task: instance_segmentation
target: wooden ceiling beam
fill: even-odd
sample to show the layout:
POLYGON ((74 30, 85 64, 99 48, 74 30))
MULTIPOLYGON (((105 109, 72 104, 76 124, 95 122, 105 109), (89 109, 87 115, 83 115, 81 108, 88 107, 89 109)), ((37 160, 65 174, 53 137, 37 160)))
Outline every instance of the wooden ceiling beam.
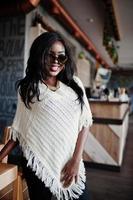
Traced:
POLYGON ((120 29, 119 23, 118 20, 119 22, 118 12, 116 4, 116 0, 102 0, 105 10, 105 22, 107 21, 108 30, 110 35, 110 36, 115 37, 113 38, 117 41, 120 41, 121 40, 120 29))
POLYGON ((114 17, 115 22, 116 26, 117 36, 118 40, 120 41, 122 37, 121 34, 120 28, 120 24, 119 20, 120 22, 119 18, 118 11, 116 4, 116 0, 112 0, 112 5, 114 17))
POLYGON ((1 2, 0 11, 0 17, 5 16, 14 16, 28 13, 38 6, 41 0, 18 0, 20 1, 16 0, 5 0, 1 2))

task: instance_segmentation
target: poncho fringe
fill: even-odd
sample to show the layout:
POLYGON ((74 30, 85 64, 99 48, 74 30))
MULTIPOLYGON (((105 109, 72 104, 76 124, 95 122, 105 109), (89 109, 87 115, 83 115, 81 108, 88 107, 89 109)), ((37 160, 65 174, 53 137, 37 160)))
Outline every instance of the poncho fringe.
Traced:
POLYGON ((38 178, 42 180, 42 182, 44 182, 46 187, 48 187, 53 195, 55 195, 58 200, 66 200, 70 199, 72 200, 73 198, 78 199, 80 194, 82 194, 84 189, 85 189, 85 180, 86 182, 85 170, 83 170, 82 175, 82 179, 79 175, 79 179, 78 184, 75 184, 69 187, 70 188, 65 188, 61 187, 61 184, 53 177, 51 175, 48 171, 49 170, 45 169, 43 165, 35 155, 22 137, 21 134, 12 127, 11 128, 11 136, 14 141, 16 141, 17 138, 18 140, 23 152, 25 157, 28 161, 27 166, 31 167, 33 171, 34 171, 38 178))

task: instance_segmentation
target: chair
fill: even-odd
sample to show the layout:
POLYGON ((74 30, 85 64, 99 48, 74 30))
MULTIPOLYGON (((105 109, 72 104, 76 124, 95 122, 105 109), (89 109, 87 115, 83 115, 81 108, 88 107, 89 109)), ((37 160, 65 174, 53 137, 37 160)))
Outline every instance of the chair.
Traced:
POLYGON ((17 198, 18 184, 18 169, 16 165, 9 164, 5 163, 0 163, 0 190, 4 189, 7 186, 12 183, 13 185, 13 198, 11 199, 16 200, 20 200, 17 198))
MULTIPOLYGON (((0 164, 0 190, 4 189, 7 186, 12 183, 13 185, 13 198, 11 199, 16 200, 23 200, 23 196, 22 183, 22 173, 19 172, 18 169, 17 165, 9 164, 7 162, 7 158, 8 157, 4 158, 0 164)), ((2 140, 2 144, 0 144, 0 149, 2 149, 4 145, 8 142, 9 138, 9 135, 10 127, 6 127, 4 130, 3 138, 2 140)))
POLYGON ((9 141, 10 137, 10 133, 9 135, 10 129, 12 127, 8 126, 6 127, 5 127, 2 139, 2 143, 5 144, 9 141))

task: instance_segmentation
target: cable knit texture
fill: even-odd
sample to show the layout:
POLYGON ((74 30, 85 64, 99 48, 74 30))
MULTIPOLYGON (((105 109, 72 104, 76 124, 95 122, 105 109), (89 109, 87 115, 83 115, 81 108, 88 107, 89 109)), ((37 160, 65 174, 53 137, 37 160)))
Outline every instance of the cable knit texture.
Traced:
POLYGON ((90 126, 92 123, 92 117, 89 105, 85 93, 84 88, 80 79, 75 76, 74 77, 75 80, 84 91, 84 103, 82 112, 81 109, 81 105, 77 99, 77 95, 71 88, 60 82, 60 88, 54 92, 49 90, 45 84, 39 83, 40 95, 40 100, 42 101, 37 101, 33 104, 31 104, 32 108, 31 110, 27 109, 18 94, 18 102, 17 109, 13 124, 11 130, 11 136, 14 140, 18 139, 24 155, 28 161, 27 165, 31 167, 38 177, 40 179, 45 183, 46 187, 49 187, 50 191, 56 196, 58 200, 66 200, 70 199, 77 198, 81 195, 85 186, 85 170, 84 165, 82 159, 80 163, 79 174, 79 178, 77 183, 72 183, 70 187, 64 188, 60 181, 60 177, 61 171, 68 160, 72 157, 75 147, 78 135, 82 128, 90 126))

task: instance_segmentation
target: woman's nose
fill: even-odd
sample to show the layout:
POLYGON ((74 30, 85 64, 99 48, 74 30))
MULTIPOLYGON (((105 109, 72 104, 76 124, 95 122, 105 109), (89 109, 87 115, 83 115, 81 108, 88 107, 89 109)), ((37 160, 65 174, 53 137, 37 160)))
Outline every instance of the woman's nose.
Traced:
POLYGON ((58 59, 59 58, 55 57, 54 62, 57 63, 58 63, 58 59))

